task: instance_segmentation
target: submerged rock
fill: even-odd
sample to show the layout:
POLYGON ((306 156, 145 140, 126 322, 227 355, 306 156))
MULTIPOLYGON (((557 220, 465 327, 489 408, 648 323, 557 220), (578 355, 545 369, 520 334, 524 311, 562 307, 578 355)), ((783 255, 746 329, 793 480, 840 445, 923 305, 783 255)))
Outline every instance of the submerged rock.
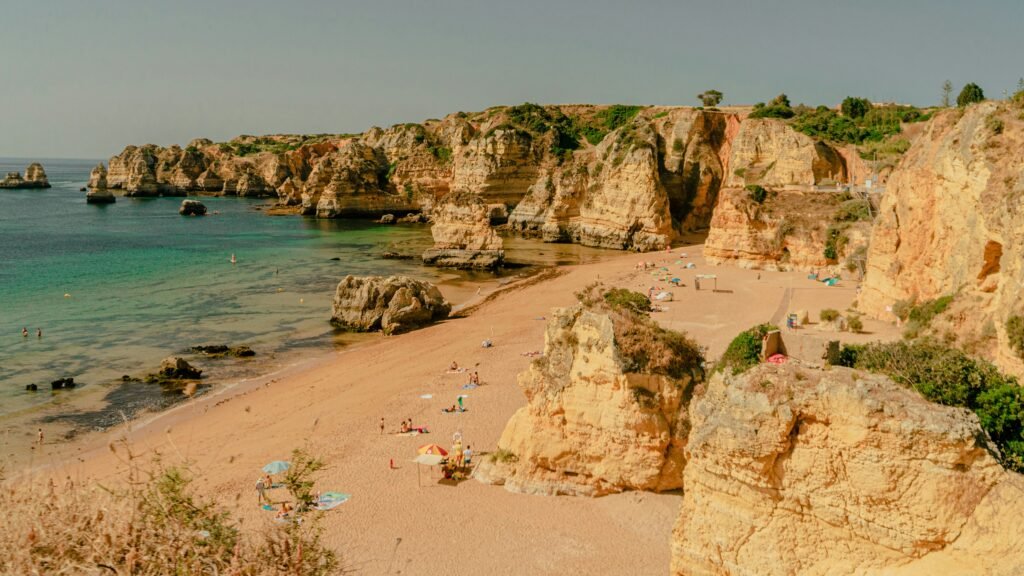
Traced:
POLYGON ((434 284, 401 276, 382 277, 378 276, 358 277, 349 275, 338 284, 332 307, 332 323, 341 328, 359 332, 366 332, 380 330, 387 334, 396 334, 417 329, 447 318, 451 307, 434 284))
POLYGON ((202 216, 206 214, 207 210, 206 206, 198 200, 187 199, 182 201, 179 210, 179 214, 186 216, 202 216))
POLYGON ((197 353, 205 354, 209 356, 224 356, 247 357, 251 357, 256 355, 255 351, 248 346, 243 345, 234 347, 222 344, 216 345, 201 345, 192 347, 191 351, 197 353))
POLYGON ((60 378, 51 382, 51 388, 54 390, 75 388, 76 384, 73 377, 63 377, 65 378, 60 378))

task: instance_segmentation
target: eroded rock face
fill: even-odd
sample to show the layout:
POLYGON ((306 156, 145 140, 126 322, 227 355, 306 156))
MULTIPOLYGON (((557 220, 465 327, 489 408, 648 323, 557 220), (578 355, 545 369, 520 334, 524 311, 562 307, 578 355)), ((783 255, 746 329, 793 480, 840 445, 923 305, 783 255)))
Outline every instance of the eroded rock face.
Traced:
POLYGON ((336 290, 332 308, 332 323, 343 329, 360 332, 366 332, 380 330, 387 334, 396 334, 417 329, 447 318, 451 308, 438 289, 432 284, 402 276, 383 277, 379 276, 358 277, 349 275, 340 282, 336 290))
MULTIPOLYGON (((837 213, 848 197, 836 192, 820 192, 785 190, 770 193, 762 203, 752 200, 750 190, 730 188, 721 190, 703 253, 710 263, 732 264, 745 268, 772 270, 812 270, 855 277, 860 274, 869 241, 871 225, 869 221, 841 222, 836 220, 837 213), (826 257, 826 245, 834 233, 835 254, 833 258, 826 257)), ((868 201, 853 199, 867 210, 868 201)))
POLYGON ((92 190, 107 190, 107 171, 102 162, 91 170, 88 184, 88 188, 92 190))
POLYGON ((51 188, 44 170, 41 164, 34 162, 27 167, 24 178, 19 172, 9 172, 0 182, 0 188, 11 189, 20 189, 51 188))
POLYGON ((1011 348, 1005 324, 1009 316, 1023 314, 1021 291, 1024 284, 1024 122, 1018 117, 1020 109, 989 102, 971 106, 964 111, 942 112, 928 124, 892 174, 873 230, 865 281, 858 301, 860 309, 880 319, 895 320, 889 308, 899 301, 923 301, 957 293, 950 333, 958 345, 988 358, 1008 372, 1024 376, 1024 364, 1011 348))
POLYGON ((490 225, 490 211, 487 204, 477 195, 469 192, 448 194, 434 209, 431 233, 434 240, 434 246, 423 253, 423 262, 429 265, 460 268, 494 268, 501 264, 504 258, 503 241, 490 225))
POLYGON ((86 202, 89 204, 108 204, 116 202, 116 198, 111 191, 105 188, 90 189, 86 194, 86 202))
POLYGON ((1022 487, 1021 476, 1004 471, 992 455, 993 448, 970 411, 933 404, 884 377, 837 368, 820 372, 795 366, 761 365, 739 376, 715 375, 691 405, 683 506, 673 537, 672 574, 689 576, 739 574, 954 574, 961 573, 1010 574, 1020 567, 1021 532, 1008 527, 1024 510, 1024 499, 1008 497, 1022 487))
POLYGON ((567 494, 597 496, 627 490, 671 490, 681 487, 685 458, 683 450, 689 426, 685 406, 692 382, 689 377, 673 378, 663 375, 631 372, 617 345, 612 316, 578 306, 556 310, 548 323, 543 357, 534 361, 528 371, 518 377, 529 404, 515 412, 498 442, 500 458, 485 459, 478 467, 476 477, 483 482, 504 485, 507 490, 538 494, 567 494))
POLYGON ((798 132, 781 120, 773 119, 748 119, 743 121, 731 146, 728 175, 725 182, 728 187, 741 188, 748 184, 757 184, 769 188, 803 187, 830 182, 847 182, 846 161, 837 150, 825 143, 798 132))

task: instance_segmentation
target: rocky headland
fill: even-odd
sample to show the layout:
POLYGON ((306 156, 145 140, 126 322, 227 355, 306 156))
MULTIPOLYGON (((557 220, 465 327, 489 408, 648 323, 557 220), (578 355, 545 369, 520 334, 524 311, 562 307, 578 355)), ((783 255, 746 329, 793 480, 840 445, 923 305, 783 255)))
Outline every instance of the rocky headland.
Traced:
POLYGON ((24 177, 18 172, 8 172, 4 178, 0 181, 0 189, 39 189, 51 187, 44 169, 42 165, 37 162, 33 162, 26 168, 24 177))

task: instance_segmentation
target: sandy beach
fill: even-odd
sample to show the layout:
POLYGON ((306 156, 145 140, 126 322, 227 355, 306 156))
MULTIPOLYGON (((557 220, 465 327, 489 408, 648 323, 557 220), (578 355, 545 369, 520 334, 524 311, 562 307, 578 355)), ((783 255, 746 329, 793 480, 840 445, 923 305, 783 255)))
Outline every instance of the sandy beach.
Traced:
MULTIPOLYGON (((437 484, 437 476, 409 461, 423 443, 450 445, 453 433, 461 432, 478 460, 494 447, 510 415, 526 402, 515 381, 531 360, 524 353, 542 350, 545 319, 553 308, 573 304, 574 292, 595 281, 645 292, 653 285, 671 290, 676 298, 653 316, 665 326, 690 333, 715 359, 739 331, 797 309, 807 310, 813 320, 823 308, 846 310, 855 298, 857 285, 849 280, 830 288, 799 273, 764 272, 706 265, 699 245, 673 248, 672 253, 625 254, 597 263, 565 267, 536 281, 514 285, 472 307, 468 314, 409 334, 390 337, 299 364, 225 394, 197 398, 166 412, 78 442, 47 444, 34 460, 31 482, 45 482, 47 477, 111 483, 123 473, 123 449, 114 454, 107 445, 123 436, 143 459, 159 453, 166 464, 189 462, 203 492, 234 508, 249 528, 272 522, 272 514, 259 509, 253 486, 265 462, 288 458, 293 448, 304 448, 325 460, 328 468, 318 475, 317 490, 351 493, 351 500, 324 515, 325 540, 340 552, 346 564, 361 574, 666 574, 670 560, 669 537, 682 498, 677 494, 628 493, 595 499, 520 495, 470 480, 455 486, 437 484), (684 287, 669 287, 636 264, 642 261, 654 262, 682 280, 684 287), (392 434, 406 417, 430 429, 430 434, 411 437, 392 434), (469 375, 446 370, 452 361, 479 372, 483 386, 464 391, 469 375), (693 289, 695 274, 717 274, 718 291, 693 289), (466 393, 464 414, 441 412, 466 393), (378 425, 383 416, 388 434, 381 434, 378 425), (485 338, 494 341, 491 348, 480 347, 485 338)), ((843 341, 885 339, 895 335, 893 327, 865 320, 865 334, 842 334, 843 341)), ((271 497, 284 497, 284 490, 274 490, 271 497)))

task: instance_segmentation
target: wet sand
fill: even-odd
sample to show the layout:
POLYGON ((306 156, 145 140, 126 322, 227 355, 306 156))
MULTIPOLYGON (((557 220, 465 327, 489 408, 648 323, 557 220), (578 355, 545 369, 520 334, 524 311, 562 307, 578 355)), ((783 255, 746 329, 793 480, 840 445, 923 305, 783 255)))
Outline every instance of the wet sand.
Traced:
MULTIPOLYGON (((450 445, 453 432, 461 432, 478 458, 494 448, 507 420, 526 401, 515 381, 531 360, 521 354, 543 349, 544 319, 553 307, 572 305, 576 291, 595 281, 645 292, 651 286, 665 286, 647 271, 635 270, 638 261, 656 261, 687 286, 671 289, 677 297, 653 317, 668 327, 685 330, 716 357, 739 331, 772 318, 788 299, 790 308, 806 308, 814 319, 821 308, 845 310, 855 297, 855 284, 846 281, 833 289, 807 279, 804 273, 759 272, 704 264, 699 246, 673 249, 673 254, 625 254, 598 263, 564 267, 561 275, 510 289, 472 309, 469 315, 401 336, 388 337, 304 363, 222 395, 197 398, 167 412, 82 441, 46 446, 34 459, 33 483, 51 476, 115 482, 123 466, 106 443, 123 436, 144 459, 159 452, 168 464, 189 460, 203 491, 234 507, 248 527, 270 523, 272 514, 258 509, 253 485, 263 463, 288 457, 293 448, 307 448, 329 464, 318 478, 318 490, 351 493, 353 499, 324 515, 325 540, 360 574, 666 574, 669 563, 669 539, 681 499, 678 494, 627 493, 597 499, 519 495, 471 480, 455 486, 439 485, 429 470, 408 462, 422 443, 450 445), (410 437, 379 433, 378 424, 382 416, 390 433, 407 417, 430 428, 432 434, 410 437), (451 360, 480 371, 483 387, 463 391, 468 375, 446 373, 451 360), (694 274, 717 273, 719 292, 692 289, 694 274), (465 392, 466 413, 441 413, 465 392), (682 250, 697 267, 688 271, 676 263, 682 250), (494 341, 492 349, 479 346, 485 338, 494 341)), ((894 329, 866 320, 867 334, 854 339, 892 338, 894 329)), ((283 489, 270 494, 283 498, 283 489)))

